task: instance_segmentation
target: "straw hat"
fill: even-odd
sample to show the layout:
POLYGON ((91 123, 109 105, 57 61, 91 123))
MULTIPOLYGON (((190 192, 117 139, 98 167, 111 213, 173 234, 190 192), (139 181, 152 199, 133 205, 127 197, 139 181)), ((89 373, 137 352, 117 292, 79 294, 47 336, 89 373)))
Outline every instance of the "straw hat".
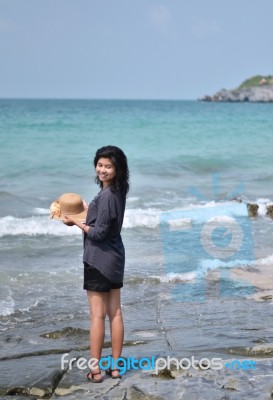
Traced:
POLYGON ((50 215, 51 219, 55 219, 62 220, 65 215, 78 219, 80 221, 86 221, 87 210, 84 208, 84 204, 81 196, 75 193, 66 193, 61 195, 59 199, 53 202, 50 207, 50 215))

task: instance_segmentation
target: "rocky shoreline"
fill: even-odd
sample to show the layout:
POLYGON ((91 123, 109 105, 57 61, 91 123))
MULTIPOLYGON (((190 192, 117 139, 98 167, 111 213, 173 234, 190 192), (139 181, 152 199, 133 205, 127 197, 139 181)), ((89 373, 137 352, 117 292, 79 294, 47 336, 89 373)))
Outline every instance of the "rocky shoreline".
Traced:
POLYGON ((255 102, 266 103, 273 102, 273 85, 265 85, 263 86, 258 86, 231 90, 223 89, 216 93, 212 95, 206 95, 197 99, 200 101, 207 102, 255 102))
MULTIPOLYGON (((88 339, 88 330, 81 330, 74 328, 48 331, 39 335, 41 342, 38 347, 38 338, 33 341, 33 351, 9 354, 8 348, 5 356, 0 358, 1 365, 0 386, 0 400, 53 399, 75 400, 88 399, 121 400, 172 400, 176 399, 195 400, 210 399, 243 400, 247 398, 258 400, 270 399, 273 395, 273 336, 270 329, 262 321, 268 321, 272 316, 272 295, 264 296, 266 292, 261 290, 254 301, 250 299, 232 300, 226 303, 221 299, 213 302, 213 310, 210 304, 174 304, 182 323, 175 329, 175 321, 169 311, 174 306, 173 302, 165 302, 159 316, 161 329, 156 336, 148 336, 143 340, 129 340, 124 343, 123 356, 126 360, 134 355, 137 360, 143 357, 172 357, 181 358, 193 356, 203 362, 201 366, 186 368, 178 366, 171 362, 170 366, 162 369, 157 375, 153 369, 130 369, 119 379, 115 380, 105 375, 102 383, 96 385, 86 379, 87 370, 79 369, 76 362, 81 357, 89 360, 88 339), (183 321, 192 314, 196 315, 196 326, 194 331, 183 328, 183 321), (215 370, 206 361, 215 357, 222 358, 223 368, 215 370), (223 335, 217 316, 221 318, 222 324, 232 324, 232 330, 223 335), (63 338, 72 337, 78 346, 70 347, 64 346, 63 338), (198 341, 202 342, 202 347, 194 351, 194 340, 191 344, 191 339, 195 334, 198 341), (65 368, 61 369, 61 356, 67 352, 65 368), (246 317, 243 329, 239 324, 242 318, 242 311, 246 317), (211 342, 211 325, 214 326, 215 340, 211 342), (72 368, 68 368, 69 362, 73 357, 72 368), (52 342, 52 347, 46 346, 46 341, 52 342), (183 351, 179 350, 179 343, 182 343, 183 351), (255 367, 250 369, 250 360, 255 367), (233 344, 226 344, 232 338, 233 344), (259 314, 261 323, 256 319, 259 314), (226 310, 230 309, 230 318, 226 310), (243 367, 243 360, 248 364, 243 367), (80 343, 80 337, 85 346, 80 343)), ((105 342, 103 357, 110 355, 110 342, 105 342)), ((10 335, 6 336, 7 346, 11 340, 10 335)), ((19 336, 15 339, 18 343, 19 336)))
MULTIPOLYGON (((13 398, 19 400, 58 399, 62 398, 66 400, 86 399, 133 400, 160 400, 187 399, 198 400, 216 398, 233 400, 246 398, 260 400, 269 399, 273 394, 273 377, 272 373, 273 361, 272 355, 273 351, 273 342, 248 348, 235 348, 225 349, 228 353, 236 355, 236 360, 240 360, 240 354, 255 360, 256 369, 246 368, 241 368, 234 364, 234 368, 217 370, 196 368, 184 369, 178 368, 173 364, 156 375, 153 371, 129 371, 121 379, 115 380, 105 376, 102 384, 96 384, 87 381, 85 372, 76 368, 74 360, 72 369, 62 371, 58 365, 60 358, 50 354, 44 357, 39 364, 39 368, 32 368, 37 362, 34 357, 17 360, 14 376, 9 377, 9 384, 4 388, 1 384, 0 400, 9 400, 13 398)), ((88 352, 70 352, 70 358, 88 357, 88 352)), ((224 361, 229 361, 231 366, 234 359, 224 361)))

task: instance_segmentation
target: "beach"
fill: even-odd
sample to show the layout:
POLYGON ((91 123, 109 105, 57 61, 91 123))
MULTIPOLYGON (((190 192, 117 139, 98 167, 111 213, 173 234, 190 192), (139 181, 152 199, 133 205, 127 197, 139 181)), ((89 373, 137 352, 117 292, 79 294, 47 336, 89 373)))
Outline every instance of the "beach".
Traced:
MULTIPOLYGON (((273 178, 272 171, 273 127, 272 104, 213 104, 188 101, 0 100, 0 175, 1 185, 0 232, 1 284, 0 297, 1 360, 0 398, 49 398, 80 399, 84 398, 123 399, 270 399, 273 386, 273 328, 271 323, 273 312, 273 220, 266 213, 266 206, 273 202, 272 190, 273 178), (85 371, 76 367, 79 357, 89 358, 89 312, 85 293, 83 289, 82 232, 49 218, 49 205, 63 193, 78 192, 88 203, 98 192, 92 162, 96 149, 107 144, 117 145, 127 153, 131 175, 131 190, 128 196, 122 235, 126 251, 126 264, 122 303, 125 326, 124 358, 168 358, 206 360, 197 368, 178 368, 172 363, 157 374, 153 370, 129 369, 120 380, 105 379, 101 385, 87 382, 85 371), (248 201, 259 205, 257 217, 249 217, 247 209, 248 201), (68 359, 75 358, 72 369, 61 367, 62 355, 69 353, 68 359), (208 365, 212 358, 222 359, 222 368, 217 370, 208 365), (241 365, 244 360, 256 362, 241 365)), ((110 333, 107 327, 103 357, 110 355, 110 333)))

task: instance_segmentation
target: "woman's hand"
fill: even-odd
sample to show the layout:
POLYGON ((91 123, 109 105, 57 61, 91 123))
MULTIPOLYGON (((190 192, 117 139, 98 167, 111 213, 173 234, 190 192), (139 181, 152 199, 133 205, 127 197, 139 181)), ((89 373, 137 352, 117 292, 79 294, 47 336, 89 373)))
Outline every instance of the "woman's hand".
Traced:
POLYGON ((75 224, 75 220, 73 218, 69 217, 66 215, 64 215, 62 219, 64 224, 68 226, 74 226, 75 224))

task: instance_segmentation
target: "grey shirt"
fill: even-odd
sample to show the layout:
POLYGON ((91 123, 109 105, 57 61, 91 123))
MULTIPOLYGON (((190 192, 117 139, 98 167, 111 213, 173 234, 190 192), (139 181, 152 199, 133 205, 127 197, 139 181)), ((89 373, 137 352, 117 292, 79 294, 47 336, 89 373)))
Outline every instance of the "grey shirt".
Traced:
POLYGON ((86 221, 86 224, 91 227, 88 233, 84 235, 84 248, 83 261, 96 268, 111 281, 114 283, 119 283, 123 281, 125 258, 125 252, 121 236, 120 234, 123 222, 126 200, 126 198, 121 195, 119 191, 112 191, 109 187, 101 190, 89 205, 86 221))

